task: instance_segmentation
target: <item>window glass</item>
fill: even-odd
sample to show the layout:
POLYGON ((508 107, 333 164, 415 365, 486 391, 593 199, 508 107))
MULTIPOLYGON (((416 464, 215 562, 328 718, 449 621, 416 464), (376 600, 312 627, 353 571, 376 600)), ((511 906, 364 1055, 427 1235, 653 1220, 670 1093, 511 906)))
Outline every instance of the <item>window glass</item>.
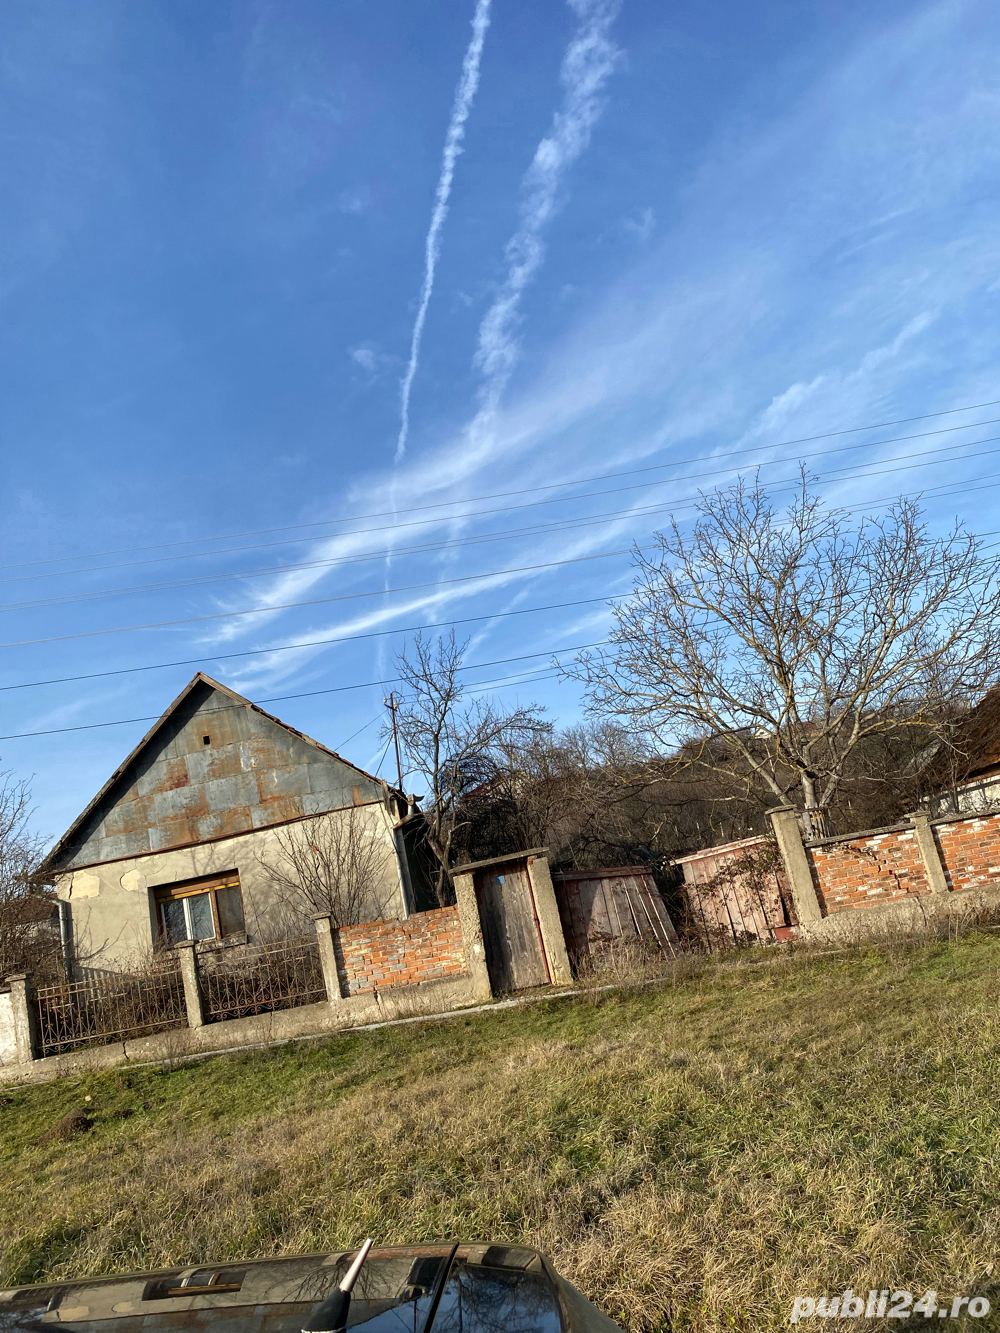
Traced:
POLYGON ((518 1333, 561 1333, 561 1320, 557 1300, 549 1279, 543 1274, 457 1263, 445 1287, 433 1324, 433 1333, 518 1333))
POLYGON ((190 933, 189 938, 196 940, 214 939, 216 933, 210 897, 208 893, 189 896, 183 900, 190 912, 189 923, 190 933))
POLYGON ((161 907, 164 930, 170 943, 175 943, 188 937, 187 932, 183 900, 178 899, 161 902, 161 907))
MULTIPOLYGON (((366 1263, 357 1279, 348 1313, 347 1328, 362 1333, 413 1333, 424 1328, 437 1283, 447 1257, 439 1254, 424 1256, 395 1256, 366 1263)), ((339 1281, 354 1256, 349 1256, 336 1267, 333 1280, 339 1281)))
POLYGON ((216 898, 220 935, 224 937, 244 930, 244 921, 240 889, 235 886, 216 890, 216 898))

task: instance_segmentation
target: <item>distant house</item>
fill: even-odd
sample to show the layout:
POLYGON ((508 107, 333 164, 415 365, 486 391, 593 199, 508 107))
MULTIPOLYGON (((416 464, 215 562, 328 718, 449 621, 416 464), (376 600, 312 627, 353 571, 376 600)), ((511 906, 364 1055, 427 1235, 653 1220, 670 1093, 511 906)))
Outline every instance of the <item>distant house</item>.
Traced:
POLYGON ((934 814, 973 812, 1000 805, 1000 684, 990 690, 962 720, 949 746, 940 748, 924 774, 925 785, 930 793, 930 803, 934 814))
POLYGON ((407 804, 401 793, 202 673, 197 674, 102 788, 48 855, 42 871, 69 908, 76 958, 99 968, 121 966, 154 947, 183 939, 250 942, 285 929, 288 905, 265 866, 297 823, 311 832, 324 821, 347 821, 384 845, 382 883, 373 886, 372 915, 405 918, 414 907, 402 830, 407 804))

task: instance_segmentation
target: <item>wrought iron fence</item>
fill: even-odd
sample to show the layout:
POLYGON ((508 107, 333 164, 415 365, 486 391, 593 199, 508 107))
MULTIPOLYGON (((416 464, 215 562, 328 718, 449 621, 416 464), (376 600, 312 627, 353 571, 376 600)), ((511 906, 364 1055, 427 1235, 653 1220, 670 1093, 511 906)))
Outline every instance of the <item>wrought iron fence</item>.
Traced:
POLYGON ((277 1011, 326 1000, 327 994, 316 940, 303 939, 267 946, 250 946, 214 955, 207 953, 199 957, 199 978, 205 1019, 211 1022, 277 1011))
POLYGON ((34 993, 39 1055, 44 1057, 88 1045, 102 1044, 148 1035, 188 1025, 181 972, 175 960, 168 960, 143 975, 110 974, 83 981, 38 987, 34 993))

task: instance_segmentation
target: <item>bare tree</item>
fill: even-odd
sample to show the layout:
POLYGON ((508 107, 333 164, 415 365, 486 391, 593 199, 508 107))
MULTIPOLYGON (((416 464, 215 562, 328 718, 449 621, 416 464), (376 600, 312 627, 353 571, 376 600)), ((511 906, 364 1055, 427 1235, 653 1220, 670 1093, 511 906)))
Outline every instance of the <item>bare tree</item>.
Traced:
POLYGON ((0 979, 29 970, 37 975, 58 974, 61 970, 61 948, 58 928, 50 925, 56 909, 55 900, 44 893, 37 871, 42 849, 42 839, 30 831, 31 796, 27 781, 17 779, 8 771, 0 774, 0 979))
POLYGON ((800 808, 808 832, 824 832, 824 813, 845 781, 879 781, 898 771, 902 756, 944 741, 959 710, 986 686, 997 670, 1000 557, 986 557, 979 541, 957 527, 944 540, 929 537, 916 504, 900 499, 881 516, 857 521, 810 494, 805 476, 788 512, 779 516, 761 485, 743 483, 702 497, 693 531, 685 537, 676 524, 658 535, 652 555, 635 550, 636 579, 632 596, 615 608, 610 650, 580 658, 568 674, 587 683, 593 710, 620 717, 692 768, 728 776, 744 797, 755 788, 770 802, 790 801, 800 808), (886 756, 887 769, 862 761, 867 753, 886 756))
POLYGON ((270 856, 264 851, 257 859, 278 893, 277 918, 287 934, 310 913, 329 913, 334 929, 381 918, 391 897, 395 865, 394 849, 380 836, 365 809, 349 809, 333 815, 319 815, 275 831, 276 851, 270 856))
POLYGON ((450 893, 449 873, 458 836, 469 822, 462 808, 463 801, 507 769, 512 747, 525 746, 551 729, 535 707, 502 710, 494 702, 480 698, 468 703, 459 675, 467 645, 457 643, 453 630, 449 637, 432 640, 418 633, 409 650, 397 657, 396 666, 406 691, 397 712, 400 739, 405 749, 411 771, 420 774, 428 788, 424 810, 426 842, 434 858, 437 901, 447 903, 450 893))

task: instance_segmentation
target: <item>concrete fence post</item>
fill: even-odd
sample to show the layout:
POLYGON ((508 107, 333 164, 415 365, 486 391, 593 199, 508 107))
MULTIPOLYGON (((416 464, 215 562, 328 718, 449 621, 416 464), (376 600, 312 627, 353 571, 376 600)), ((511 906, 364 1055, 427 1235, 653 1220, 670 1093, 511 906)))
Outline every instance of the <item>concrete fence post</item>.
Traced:
POLYGON ((184 940, 176 944, 183 984, 188 1024, 188 1028, 198 1028, 204 1025, 202 998, 198 978, 198 968, 194 941, 184 940))
POLYGON ((935 893, 945 893, 949 892, 947 879, 931 824, 929 814, 925 811, 915 811, 907 817, 913 823, 915 837, 924 867, 930 892, 935 893))
POLYGON ((332 1004, 340 1002, 342 997, 333 938, 332 918, 330 913, 319 913, 313 915, 320 959, 328 1001, 332 1004))
POLYGON ((37 1059, 37 1025, 33 1001, 31 977, 27 974, 17 974, 7 978, 10 989, 16 1055, 17 1063, 29 1063, 37 1059))
POLYGON ((767 812, 772 825, 800 925, 807 926, 815 924, 822 920, 822 914, 814 886, 810 864, 802 838, 797 813, 792 807, 778 807, 767 812))
POLYGON ((561 919, 546 856, 536 855, 528 858, 528 868, 538 921, 552 984, 570 984, 572 976, 561 919))
POLYGON ((492 989, 488 970, 480 916, 475 890, 474 871, 453 874, 453 883, 456 896, 456 903, 463 940, 467 968, 472 984, 473 997, 478 1003, 492 999, 492 989))

